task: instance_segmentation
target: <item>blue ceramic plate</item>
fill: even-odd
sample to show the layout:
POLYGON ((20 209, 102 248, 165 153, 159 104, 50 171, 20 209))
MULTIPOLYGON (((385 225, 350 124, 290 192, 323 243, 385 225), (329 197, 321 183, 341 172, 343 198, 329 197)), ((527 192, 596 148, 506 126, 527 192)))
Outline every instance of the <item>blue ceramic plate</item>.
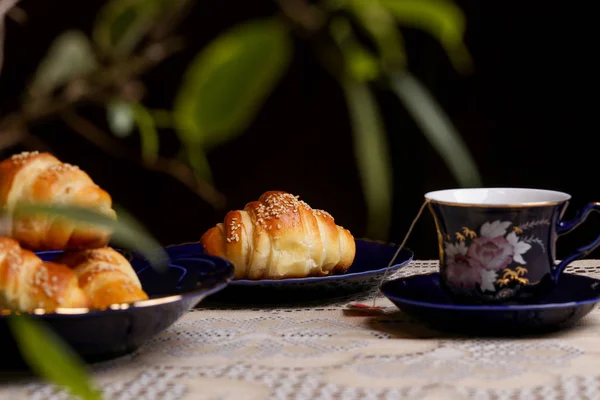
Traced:
MULTIPOLYGON (((322 277, 293 278, 276 280, 267 279, 259 280, 233 280, 224 291, 214 298, 221 298, 236 292, 238 298, 241 293, 252 293, 267 297, 274 291, 278 291, 277 301, 283 300, 280 293, 284 292, 292 298, 296 298, 301 294, 313 293, 319 297, 337 296, 375 288, 379 285, 384 274, 397 249, 397 245, 364 240, 356 240, 356 254, 353 264, 345 273, 322 277)), ((198 243, 187 243, 179 245, 168 246, 166 250, 172 260, 191 260, 195 257, 203 254, 203 246, 198 243)), ((387 272, 390 274, 409 263, 413 258, 413 253, 408 249, 402 249, 387 272)), ((258 297, 253 297, 254 301, 258 297)))
POLYGON ((564 273, 561 277, 560 285, 552 292, 530 304, 484 305, 468 305, 454 302, 450 294, 441 286, 439 272, 391 280, 383 284, 380 290, 388 298, 403 312, 420 320, 425 324, 437 329, 468 333, 483 333, 492 334, 523 333, 528 331, 553 330, 571 326, 594 309, 600 299, 600 280, 584 276, 564 273))
MULTIPOLYGON (((147 341, 173 324, 183 315, 206 297, 223 289, 233 277, 233 265, 220 258, 203 255, 191 262, 172 260, 166 273, 157 272, 147 263, 140 259, 130 259, 131 263, 150 299, 129 304, 115 305, 107 310, 69 309, 61 309, 54 313, 35 315, 37 319, 46 323, 80 355, 89 362, 116 357, 134 351, 147 341)), ((6 316, 0 316, 0 343, 4 343, 0 362, 0 366, 11 368, 22 363, 8 327, 6 316)), ((37 253, 42 259, 52 260, 58 252, 37 253)))

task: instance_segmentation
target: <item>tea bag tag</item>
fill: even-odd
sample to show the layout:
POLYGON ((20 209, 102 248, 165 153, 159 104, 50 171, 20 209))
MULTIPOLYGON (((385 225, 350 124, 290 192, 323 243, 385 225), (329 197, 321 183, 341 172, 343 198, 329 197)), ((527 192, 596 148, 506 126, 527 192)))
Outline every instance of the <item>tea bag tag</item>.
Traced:
POLYGON ((344 309, 345 312, 357 312, 361 314, 383 314, 384 312, 383 307, 377 306, 371 306, 361 303, 356 302, 352 303, 348 303, 344 309))
MULTIPOLYGON (((427 198, 421 206, 416 216, 413 220, 401 243, 387 266, 378 286, 379 288, 384 282, 388 275, 389 269, 392 266, 398 255, 404 247, 413 230, 416 223, 421 216, 428 202, 427 198)), ((376 302, 378 291, 374 291, 372 298, 372 304, 371 306, 356 302, 354 302, 347 304, 345 310, 379 314, 383 312, 382 307, 376 306, 376 302)))

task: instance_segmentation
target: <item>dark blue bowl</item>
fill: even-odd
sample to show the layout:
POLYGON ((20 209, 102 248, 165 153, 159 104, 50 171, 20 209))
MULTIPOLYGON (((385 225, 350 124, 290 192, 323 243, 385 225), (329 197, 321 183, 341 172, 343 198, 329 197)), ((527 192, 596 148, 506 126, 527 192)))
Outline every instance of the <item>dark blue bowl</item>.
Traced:
MULTIPOLYGON (((344 273, 320 277, 294 278, 275 280, 271 279, 251 280, 232 280, 226 289, 216 295, 211 297, 211 301, 235 302, 247 305, 249 301, 253 303, 273 303, 323 300, 327 298, 336 298, 376 289, 386 273, 390 276, 394 272, 400 268, 406 266, 413 258, 413 252, 406 248, 401 250, 390 267, 387 267, 397 251, 398 245, 366 240, 356 240, 356 253, 354 261, 348 270, 344 273)), ((166 251, 172 260, 191 260, 204 254, 203 246, 199 243, 186 243, 166 247, 166 251)))
MULTIPOLYGON (((150 299, 129 304, 115 305, 107 310, 71 309, 61 309, 54 313, 34 315, 36 319, 45 323, 73 348, 84 360, 91 362, 109 359, 135 351, 147 341, 173 324, 182 316, 206 297, 223 289, 233 277, 234 270, 232 265, 224 259, 207 255, 203 255, 190 262, 182 259, 170 261, 168 270, 163 273, 155 271, 148 263, 139 258, 129 259, 143 286, 150 299)), ((0 342, 4 344, 0 364, 3 369, 16 367, 23 364, 7 323, 7 316, 0 316, 0 342)), ((45 252, 37 254, 43 259, 50 261, 60 252, 45 252)))

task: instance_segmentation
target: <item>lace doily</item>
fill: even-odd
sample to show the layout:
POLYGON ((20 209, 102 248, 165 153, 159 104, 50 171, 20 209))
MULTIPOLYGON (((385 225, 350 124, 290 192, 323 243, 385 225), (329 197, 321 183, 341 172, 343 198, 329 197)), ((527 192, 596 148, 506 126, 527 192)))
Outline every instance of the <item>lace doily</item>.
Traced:
MULTIPOLYGON (((324 306, 250 309, 236 308, 199 308, 187 314, 177 323, 133 354, 91 367, 95 380, 103 389, 107 399, 349 399, 515 399, 600 399, 600 352, 600 311, 594 311, 572 329, 541 336, 514 338, 472 338, 449 335, 427 329, 401 313, 386 299, 378 297, 377 301, 387 312, 379 316, 347 315, 341 310, 347 302, 339 299, 324 306)), ((0 388, 0 399, 68 399, 66 395, 49 385, 31 381, 5 382, 0 388)), ((600 259, 575 262, 567 271, 600 277, 600 259)), ((417 261, 396 273, 394 277, 435 271, 438 263, 431 261, 417 261)))

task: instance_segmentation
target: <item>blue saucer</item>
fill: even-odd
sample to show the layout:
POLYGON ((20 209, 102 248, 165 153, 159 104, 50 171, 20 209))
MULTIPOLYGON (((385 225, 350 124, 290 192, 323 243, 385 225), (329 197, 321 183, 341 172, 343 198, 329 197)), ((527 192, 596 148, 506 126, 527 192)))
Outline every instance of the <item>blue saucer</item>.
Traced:
MULTIPOLYGON (((51 328, 85 360, 91 362, 113 358, 136 350, 150 339, 172 325, 187 312, 208 296, 222 290, 233 277, 234 267, 227 261, 217 257, 203 255, 191 262, 171 260, 168 270, 164 273, 155 271, 149 264, 140 259, 130 259, 132 266, 138 275, 144 290, 150 299, 129 304, 117 305, 106 310, 74 309, 64 309, 51 313, 32 316, 51 328)), ((0 341, 5 344, 0 361, 0 369, 16 369, 25 367, 8 326, 6 315, 0 315, 0 341)), ((44 260, 51 261, 59 252, 42 252, 37 254, 44 260)))
MULTIPOLYGON (((251 295, 252 301, 262 302, 267 301, 283 301, 287 299, 295 301, 300 299, 334 297, 346 295, 376 288, 380 283, 383 276, 388 269, 388 275, 409 263, 413 258, 413 253, 408 249, 401 250, 389 269, 387 267, 397 250, 397 245, 365 240, 356 240, 356 255, 353 263, 345 273, 321 277, 294 278, 275 280, 271 279, 251 280, 234 280, 229 283, 228 287, 216 296, 211 297, 211 300, 228 298, 238 300, 244 298, 247 303, 246 295, 251 295), (276 290, 277 297, 272 296, 276 290)), ((187 260, 191 262, 194 258, 204 253, 203 246, 197 242, 165 247, 171 260, 187 260)))
POLYGON ((436 329, 465 333, 495 333, 499 334, 522 333, 528 331, 555 330, 571 326, 593 310, 600 300, 600 280, 584 276, 565 273, 561 276, 560 285, 552 292, 534 302, 527 304, 483 305, 472 305, 456 303, 446 289, 441 286, 439 273, 431 273, 392 280, 385 283, 380 289, 384 296, 391 300, 401 311, 436 329))

